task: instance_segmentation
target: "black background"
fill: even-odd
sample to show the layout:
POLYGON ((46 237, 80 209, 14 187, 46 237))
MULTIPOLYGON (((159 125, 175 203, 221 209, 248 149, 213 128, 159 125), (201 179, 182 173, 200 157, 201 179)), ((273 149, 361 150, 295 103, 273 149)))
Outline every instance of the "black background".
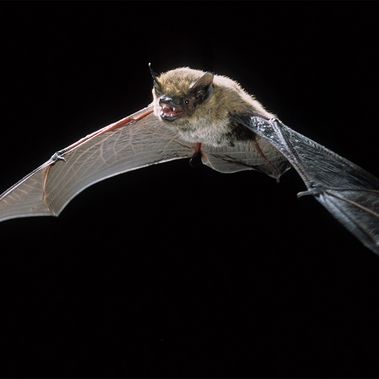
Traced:
MULTIPOLYGON (((305 187, 293 171, 284 176, 280 184, 258 173, 246 172, 224 176, 204 167, 192 169, 186 161, 178 161, 117 176, 90 188, 73 200, 59 218, 16 219, 0 225, 1 329, 0 343, 6 349, 0 369, 2 375, 193 376, 378 375, 379 258, 361 245, 313 199, 295 197, 305 187)), ((4 190, 50 157, 52 153, 91 132, 145 106, 151 99, 151 82, 146 63, 150 61, 159 73, 183 65, 227 75, 238 81, 288 125, 378 175, 377 165, 379 57, 379 3, 307 3, 236 3, 232 2, 188 3, 0 3, 1 111, 0 187, 4 190)))

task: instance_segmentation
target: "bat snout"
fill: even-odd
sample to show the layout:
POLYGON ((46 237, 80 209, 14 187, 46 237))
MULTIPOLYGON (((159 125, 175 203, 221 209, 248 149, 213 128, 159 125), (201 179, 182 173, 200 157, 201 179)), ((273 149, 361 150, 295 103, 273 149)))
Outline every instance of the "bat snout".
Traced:
POLYGON ((168 121, 174 121, 180 117, 182 117, 184 113, 183 108, 179 99, 177 99, 167 96, 163 96, 159 98, 160 112, 160 116, 163 120, 168 121))
POLYGON ((160 105, 165 104, 174 106, 179 104, 175 104, 174 98, 173 98, 169 96, 161 96, 159 99, 159 103, 160 105))

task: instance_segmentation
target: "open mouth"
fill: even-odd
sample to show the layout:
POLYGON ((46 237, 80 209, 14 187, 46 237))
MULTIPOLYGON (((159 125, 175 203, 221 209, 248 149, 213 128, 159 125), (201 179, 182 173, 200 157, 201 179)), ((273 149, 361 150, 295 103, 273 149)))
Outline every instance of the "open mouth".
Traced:
POLYGON ((164 120, 169 121, 173 121, 182 116, 183 112, 182 110, 177 107, 172 106, 167 104, 161 104, 160 117, 164 120))

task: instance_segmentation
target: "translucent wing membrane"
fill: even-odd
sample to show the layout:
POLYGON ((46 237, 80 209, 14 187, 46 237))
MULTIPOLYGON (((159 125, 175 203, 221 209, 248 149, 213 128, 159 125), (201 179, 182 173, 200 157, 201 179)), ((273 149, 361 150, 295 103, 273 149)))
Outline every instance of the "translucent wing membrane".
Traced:
POLYGON ((58 215, 73 197, 91 185, 107 178, 126 172, 151 165, 188 157, 192 154, 191 144, 187 144, 178 140, 175 133, 162 126, 152 112, 152 107, 148 107, 136 113, 91 134, 53 155, 51 159, 32 172, 0 196, 0 221, 18 217, 49 215, 58 215))
POLYGON ((224 173, 232 173, 245 170, 255 170, 260 171, 273 178, 279 180, 280 176, 284 173, 291 167, 283 156, 264 139, 258 137, 254 140, 236 142, 231 146, 204 146, 202 150, 203 152, 203 163, 215 170, 224 173))
POLYGON ((314 195, 318 201, 328 209, 332 214, 338 220, 366 246, 379 255, 379 180, 375 177, 360 167, 286 126, 278 120, 268 120, 254 116, 246 116, 241 118, 241 122, 254 132, 263 137, 279 150, 297 171, 304 181, 309 190, 299 194, 314 195))

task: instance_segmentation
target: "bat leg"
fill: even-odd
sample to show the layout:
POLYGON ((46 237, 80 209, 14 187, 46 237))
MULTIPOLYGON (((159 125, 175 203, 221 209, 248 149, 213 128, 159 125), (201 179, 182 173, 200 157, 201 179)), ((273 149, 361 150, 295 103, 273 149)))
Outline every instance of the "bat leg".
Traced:
MULTIPOLYGON (((283 172, 266 156, 261 147, 256 139, 255 138, 252 142, 256 150, 266 164, 264 165, 268 168, 272 174, 276 174, 275 177, 277 183, 281 182, 280 181, 280 177, 283 172)), ((257 170, 267 174, 267 171, 257 168, 257 170)))
POLYGON ((199 167, 202 163, 202 156, 203 154, 201 150, 201 143, 197 143, 195 146, 195 151, 190 159, 189 163, 191 167, 199 167))

